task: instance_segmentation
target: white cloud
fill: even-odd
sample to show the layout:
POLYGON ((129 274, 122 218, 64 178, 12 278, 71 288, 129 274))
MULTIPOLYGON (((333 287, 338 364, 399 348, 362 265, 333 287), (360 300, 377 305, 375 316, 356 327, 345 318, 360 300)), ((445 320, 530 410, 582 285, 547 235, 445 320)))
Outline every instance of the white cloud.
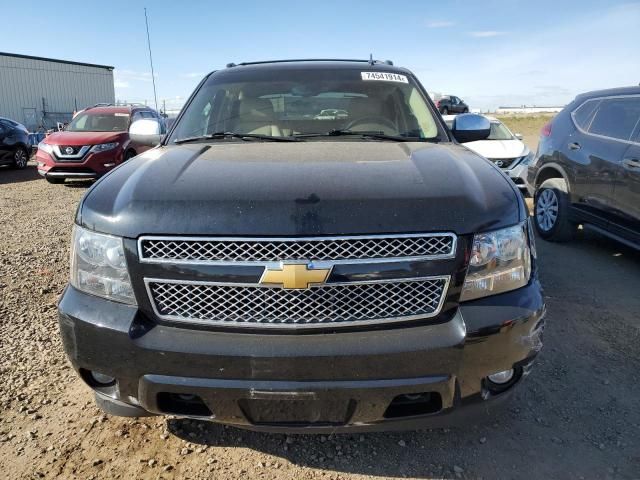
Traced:
MULTIPOLYGON (((114 78, 126 82, 137 81, 148 82, 152 82, 152 77, 150 72, 143 72, 131 70, 123 69, 114 69, 114 78)), ((156 79, 158 76, 156 72, 156 79)))
POLYGON ((455 23, 451 21, 434 21, 427 24, 428 29, 429 28, 444 28, 451 27, 455 25, 455 23))
POLYGON ((473 37, 480 38, 487 38, 492 37, 501 36, 506 34, 506 32, 500 31, 471 31, 473 32, 469 32, 469 35, 473 37))
POLYGON ((200 78, 204 77, 205 74, 201 72, 188 72, 190 73, 185 73, 181 74, 182 77, 187 78, 200 78))
POLYGON ((114 79, 114 87, 116 88, 123 89, 130 88, 130 86, 129 82, 122 80, 118 79, 114 79))
POLYGON ((413 68, 416 74, 427 81, 426 89, 460 96, 473 107, 491 109, 503 105, 530 105, 561 106, 569 102, 579 93, 598 89, 637 84, 640 77, 640 64, 637 60, 637 49, 639 35, 637 27, 640 23, 640 3, 621 6, 600 7, 578 15, 564 22, 533 30, 524 30, 517 35, 509 35, 509 41, 496 42, 489 48, 465 48, 473 41, 470 37, 460 49, 451 48, 444 54, 454 56, 464 68, 461 75, 453 75, 445 70, 429 70, 431 64, 424 64, 423 68, 413 68))

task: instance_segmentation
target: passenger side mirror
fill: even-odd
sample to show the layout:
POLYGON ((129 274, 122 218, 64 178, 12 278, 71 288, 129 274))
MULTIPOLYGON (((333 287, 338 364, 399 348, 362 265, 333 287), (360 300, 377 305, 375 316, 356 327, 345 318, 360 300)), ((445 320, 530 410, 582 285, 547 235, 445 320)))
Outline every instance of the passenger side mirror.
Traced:
POLYGON ((491 127, 490 122, 488 119, 481 115, 467 113, 458 115, 453 119, 452 133, 458 142, 464 143, 486 139, 489 136, 491 127))
POLYGON ((516 139, 521 140, 523 139, 523 135, 520 133, 515 133, 514 136, 516 139))
POLYGON ((134 121, 129 128, 129 134, 131 141, 141 145, 155 147, 162 141, 162 128, 158 119, 154 118, 144 118, 134 121))

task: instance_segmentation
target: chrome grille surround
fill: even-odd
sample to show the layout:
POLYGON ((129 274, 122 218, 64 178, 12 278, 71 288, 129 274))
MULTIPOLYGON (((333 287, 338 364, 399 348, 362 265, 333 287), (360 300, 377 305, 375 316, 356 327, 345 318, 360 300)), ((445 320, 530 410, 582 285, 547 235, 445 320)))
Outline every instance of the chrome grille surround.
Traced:
POLYGON ((294 329, 299 328, 328 328, 389 323, 434 317, 440 313, 448 290, 450 276, 434 276, 360 282, 328 283, 307 289, 293 290, 254 284, 241 284, 145 278, 146 288, 155 313, 160 319, 195 324, 214 326, 294 329))
POLYGON ((518 164, 521 159, 525 157, 519 156, 520 157, 504 158, 491 158, 487 157, 488 159, 502 169, 509 169, 516 166, 517 162, 518 164))
POLYGON ((144 263, 194 263, 207 264, 262 265, 271 262, 278 262, 284 259, 297 260, 329 261, 334 264, 341 263, 351 263, 362 261, 370 263, 398 260, 426 260, 451 258, 455 257, 457 238, 453 233, 418 234, 323 237, 304 237, 300 238, 284 237, 251 238, 247 237, 175 237, 143 236, 138 239, 138 252, 140 261, 144 263))

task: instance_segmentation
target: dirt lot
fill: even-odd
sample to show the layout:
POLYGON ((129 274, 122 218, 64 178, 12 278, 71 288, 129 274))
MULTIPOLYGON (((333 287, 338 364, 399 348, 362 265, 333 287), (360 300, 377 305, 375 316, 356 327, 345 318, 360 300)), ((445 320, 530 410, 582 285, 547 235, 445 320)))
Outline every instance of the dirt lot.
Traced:
POLYGON ((55 304, 67 280, 69 235, 75 206, 86 188, 82 185, 49 185, 38 177, 33 166, 24 171, 0 170, 0 457, 2 478, 222 478, 421 478, 640 478, 640 294, 640 254, 597 236, 584 234, 574 243, 560 246, 538 241, 541 272, 549 310, 545 346, 534 371, 503 412, 485 424, 453 429, 347 436, 294 436, 258 434, 201 422, 156 418, 133 420, 102 416, 93 405, 91 391, 80 382, 65 359, 58 334, 55 304))

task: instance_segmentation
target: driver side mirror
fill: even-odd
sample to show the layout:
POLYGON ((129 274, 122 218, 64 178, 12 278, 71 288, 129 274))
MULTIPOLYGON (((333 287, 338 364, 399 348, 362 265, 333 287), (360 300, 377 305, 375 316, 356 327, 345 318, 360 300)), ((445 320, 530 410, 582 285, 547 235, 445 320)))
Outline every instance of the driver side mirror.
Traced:
POLYGON ((457 115, 455 118, 451 129, 452 133, 458 142, 464 143, 486 139, 490 134, 491 126, 489 120, 481 115, 468 113, 457 115))
POLYGON ((141 145, 155 147, 162 141, 162 127, 159 121, 154 118, 145 118, 134 121, 129 128, 129 134, 131 141, 141 145))
POLYGON ((516 139, 521 140, 523 139, 523 135, 520 133, 515 133, 514 136, 516 139))

